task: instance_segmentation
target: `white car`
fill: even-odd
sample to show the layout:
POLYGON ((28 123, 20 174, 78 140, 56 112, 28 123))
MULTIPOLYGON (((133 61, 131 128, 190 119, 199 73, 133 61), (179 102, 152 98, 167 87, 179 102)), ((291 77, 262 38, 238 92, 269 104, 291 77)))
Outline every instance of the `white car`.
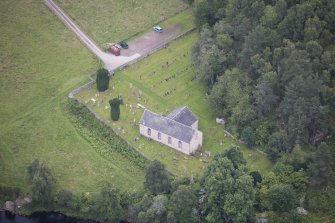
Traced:
POLYGON ((118 42, 117 44, 113 45, 119 49, 122 49, 122 47, 118 42))
POLYGON ((155 32, 162 33, 163 31, 163 29, 159 26, 154 26, 153 29, 155 32))

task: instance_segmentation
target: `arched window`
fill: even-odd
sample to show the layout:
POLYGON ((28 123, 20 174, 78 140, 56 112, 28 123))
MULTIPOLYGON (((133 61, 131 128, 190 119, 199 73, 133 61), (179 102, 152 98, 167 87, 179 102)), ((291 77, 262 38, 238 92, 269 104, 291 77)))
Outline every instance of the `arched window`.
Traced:
POLYGON ((168 143, 171 144, 172 142, 172 141, 171 137, 168 137, 168 143))
POLYGON ((182 142, 180 141, 178 141, 178 148, 180 148, 181 150, 182 146, 182 142))
POLYGON ((149 127, 147 130, 147 133, 150 137, 151 135, 151 129, 149 127))
POLYGON ((161 139, 161 133, 159 131, 157 136, 160 141, 161 139))

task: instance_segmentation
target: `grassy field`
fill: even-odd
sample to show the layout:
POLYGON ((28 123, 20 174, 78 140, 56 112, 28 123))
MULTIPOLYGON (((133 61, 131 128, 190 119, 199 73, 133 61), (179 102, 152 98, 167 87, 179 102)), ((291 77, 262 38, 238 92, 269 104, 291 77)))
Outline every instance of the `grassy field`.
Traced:
POLYGON ((59 5, 74 21, 78 25, 83 29, 85 33, 98 43, 102 48, 106 48, 109 43, 114 43, 131 37, 143 32, 145 30, 151 29, 153 25, 165 19, 186 8, 188 6, 181 0, 171 0, 167 1, 161 0, 129 0, 125 1, 113 0, 92 0, 88 1, 76 0, 55 0, 59 5))
POLYGON ((97 70, 98 62, 90 53, 76 38, 44 5, 42 1, 2 0, 0 4, 0 53, 0 99, 1 103, 0 118, 0 186, 20 187, 24 192, 30 191, 26 181, 26 168, 31 161, 36 158, 46 163, 57 179, 58 188, 67 188, 76 193, 91 191, 98 191, 103 181, 108 181, 122 190, 141 188, 144 176, 144 170, 131 163, 128 159, 117 153, 112 156, 105 157, 98 153, 94 145, 109 146, 103 140, 95 138, 88 129, 74 123, 73 118, 67 109, 67 94, 73 89, 87 82, 87 75, 97 70))
MULTIPOLYGON (((225 136, 223 126, 216 124, 214 115, 211 113, 211 109, 207 99, 204 87, 198 81, 194 80, 194 67, 190 64, 191 49, 197 38, 197 32, 193 33, 180 40, 176 41, 165 48, 124 70, 116 72, 115 76, 110 80, 110 87, 105 93, 97 93, 95 85, 79 93, 76 97, 100 115, 99 116, 107 120, 114 130, 135 147, 139 149, 151 158, 161 160, 171 171, 184 175, 201 172, 204 168, 208 160, 199 153, 194 156, 188 157, 157 142, 151 141, 141 136, 139 141, 135 142, 135 138, 139 136, 138 124, 134 127, 134 123, 138 123, 144 110, 133 106, 138 103, 142 104, 154 112, 166 115, 174 109, 186 105, 196 114, 199 119, 199 129, 203 131, 204 137, 203 147, 201 152, 209 151, 213 154, 217 152, 222 151, 232 144, 236 144, 233 140, 225 136), (123 96, 124 104, 121 108, 121 119, 117 122, 111 122, 109 115, 109 106, 108 101, 119 95, 123 96), (98 101, 94 104, 92 98, 98 101)), ((271 166, 270 162, 267 158, 255 151, 240 145, 251 170, 268 171, 271 166)))

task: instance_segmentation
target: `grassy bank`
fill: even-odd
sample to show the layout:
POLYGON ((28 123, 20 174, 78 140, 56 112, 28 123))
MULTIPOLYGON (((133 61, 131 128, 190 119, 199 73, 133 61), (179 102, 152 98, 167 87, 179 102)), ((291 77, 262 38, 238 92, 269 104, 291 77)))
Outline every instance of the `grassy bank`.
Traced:
POLYGON ((144 170, 119 154, 107 158, 98 153, 95 147, 96 137, 90 133, 89 129, 74 124, 66 105, 68 92, 88 81, 87 74, 94 72, 98 66, 98 61, 76 38, 44 5, 41 1, 15 1, 5 0, 0 2, 0 36, 0 100, 2 105, 0 109, 0 186, 19 187, 24 194, 30 191, 26 181, 26 168, 31 161, 36 158, 48 165, 57 179, 57 188, 67 188, 76 193, 99 191, 102 181, 108 181, 120 189, 134 189, 142 187, 144 170), (84 138, 82 131, 86 132, 84 138), (127 163, 126 169, 123 163, 127 163))
MULTIPOLYGON (((206 95, 205 88, 198 81, 194 79, 194 69, 190 62, 191 50, 197 38, 197 33, 195 32, 171 44, 167 47, 122 71, 118 71, 112 78, 110 82, 110 89, 103 93, 97 93, 95 85, 90 88, 83 91, 77 95, 78 99, 96 112, 101 117, 108 121, 114 130, 134 146, 139 149, 151 158, 159 159, 162 162, 171 170, 180 174, 187 175, 191 173, 199 173, 205 168, 206 164, 213 156, 209 160, 202 156, 200 152, 193 156, 188 157, 174 150, 155 142, 139 136, 138 122, 144 110, 135 107, 137 103, 142 104, 152 111, 166 115, 174 109, 186 105, 196 114, 199 119, 199 128, 204 134, 204 144, 201 152, 209 151, 213 154, 217 152, 222 151, 232 144, 237 144, 230 138, 225 136, 224 131, 224 127, 215 123, 215 118, 211 111, 206 95), (119 95, 123 96, 124 104, 121 108, 121 119, 117 122, 111 122, 109 114, 109 108, 108 101, 119 95), (91 98, 97 99, 97 103, 92 102, 91 98), (135 142, 136 137, 140 138, 135 142)), ((249 167, 253 170, 267 171, 271 165, 270 161, 264 156, 255 151, 240 145, 243 150, 244 156, 248 162, 249 167)))
POLYGON ((167 1, 159 0, 118 1, 116 0, 93 0, 89 1, 73 0, 55 0, 59 5, 74 21, 78 25, 83 29, 85 33, 98 43, 104 49, 109 43, 114 43, 126 39, 139 33, 145 30, 151 29, 153 25, 165 19, 186 8, 188 6, 181 0, 171 0, 167 1))

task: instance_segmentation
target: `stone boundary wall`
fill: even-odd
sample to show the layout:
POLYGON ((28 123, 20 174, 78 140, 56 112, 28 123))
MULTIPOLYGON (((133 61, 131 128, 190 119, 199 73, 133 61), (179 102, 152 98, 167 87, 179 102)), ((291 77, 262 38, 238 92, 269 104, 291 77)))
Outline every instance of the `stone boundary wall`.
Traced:
POLYGON ((115 69, 117 69, 122 70, 126 68, 130 65, 136 63, 141 60, 162 49, 168 46, 172 43, 188 35, 193 32, 197 28, 193 28, 179 35, 166 43, 162 44, 162 45, 155 48, 151 50, 146 54, 139 57, 122 65, 115 69))
MULTIPOLYGON (((136 63, 141 60, 147 57, 161 49, 168 46, 170 44, 180 39, 193 32, 197 28, 192 28, 184 33, 179 35, 166 43, 160 46, 155 48, 145 55, 143 55, 127 63, 122 65, 115 69, 117 69, 122 70, 126 68, 130 65, 136 63)), ((68 96, 70 99, 74 98, 76 94, 77 94, 82 90, 86 88, 90 87, 96 82, 92 77, 92 75, 89 75, 89 78, 91 81, 80 87, 70 92, 68 96)), ((114 72, 110 74, 111 75, 113 75, 114 72)))
MULTIPOLYGON (((241 144, 246 144, 245 142, 239 139, 238 139, 229 132, 226 130, 224 130, 224 133, 229 137, 230 137, 236 141, 241 144)), ((256 151, 263 155, 267 156, 267 153, 257 148, 255 148, 256 151)))
MULTIPOLYGON (((196 30, 196 27, 195 27, 181 34, 164 44, 151 50, 150 52, 145 55, 143 55, 115 69, 117 69, 122 70, 126 68, 130 65, 135 63, 147 57, 161 49, 166 47, 170 44, 182 38, 196 30)), ((88 109, 94 116, 95 118, 105 125, 111 128, 114 133, 119 137, 123 139, 128 145, 145 158, 151 161, 153 161, 153 159, 152 159, 145 155, 145 154, 125 140, 115 131, 113 129, 111 125, 103 119, 96 113, 85 105, 88 109)), ((92 75, 89 75, 89 78, 91 81, 75 89, 68 94, 68 98, 74 100, 75 100, 79 103, 82 104, 79 100, 75 98, 75 95, 79 93, 81 91, 94 85, 97 81, 92 78, 92 75)), ((172 171, 166 168, 168 172, 172 175, 175 175, 172 171)), ((113 75, 113 72, 112 74, 109 75, 113 75)))
MULTIPOLYGON (((185 11, 191 7, 191 6, 187 4, 186 7, 182 8, 181 9, 177 11, 173 14, 168 17, 166 17, 152 24, 152 26, 156 25, 157 23, 157 25, 169 19, 170 18, 175 16, 185 11)), ((143 30, 145 31, 140 31, 130 36, 123 40, 126 41, 131 40, 131 39, 136 37, 141 34, 142 34, 148 30, 143 30)))

